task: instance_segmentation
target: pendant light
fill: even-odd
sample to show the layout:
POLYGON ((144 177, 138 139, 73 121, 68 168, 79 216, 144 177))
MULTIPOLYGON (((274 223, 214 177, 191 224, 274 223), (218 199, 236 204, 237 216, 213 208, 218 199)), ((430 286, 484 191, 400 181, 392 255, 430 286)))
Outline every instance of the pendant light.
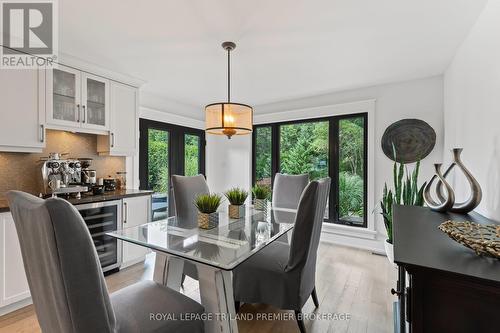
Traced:
POLYGON ((230 139, 234 135, 243 135, 252 133, 253 115, 253 110, 251 106, 244 104, 231 102, 230 95, 230 52, 234 50, 236 46, 236 44, 232 42, 224 42, 222 45, 223 49, 227 51, 227 65, 228 95, 227 102, 222 102, 210 104, 205 106, 206 126, 206 132, 210 134, 225 135, 230 139))

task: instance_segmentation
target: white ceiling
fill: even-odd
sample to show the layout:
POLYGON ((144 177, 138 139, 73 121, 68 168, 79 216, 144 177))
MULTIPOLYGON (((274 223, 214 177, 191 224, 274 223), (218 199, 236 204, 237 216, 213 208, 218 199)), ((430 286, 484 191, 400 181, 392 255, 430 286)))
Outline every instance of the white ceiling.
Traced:
POLYGON ((165 1, 103 0, 68 1, 60 1, 60 51, 97 64, 103 67, 145 80, 142 97, 143 104, 202 119, 204 105, 226 99, 226 56, 220 45, 222 41, 231 40, 238 44, 233 54, 232 100, 255 106, 358 87, 441 74, 445 69, 462 41, 487 1, 483 0, 244 0, 185 0, 165 1))

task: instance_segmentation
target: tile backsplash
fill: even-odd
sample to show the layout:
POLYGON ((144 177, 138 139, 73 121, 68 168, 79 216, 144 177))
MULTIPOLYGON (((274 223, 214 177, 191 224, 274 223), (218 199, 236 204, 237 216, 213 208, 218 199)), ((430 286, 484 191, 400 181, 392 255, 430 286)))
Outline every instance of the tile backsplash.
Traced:
POLYGON ((97 136, 90 134, 74 133, 62 131, 47 130, 46 137, 46 147, 42 153, 20 153, 0 152, 0 200, 5 198, 5 193, 10 190, 20 190, 34 194, 42 193, 41 172, 42 162, 40 162, 42 157, 48 157, 50 152, 69 153, 62 158, 92 158, 93 162, 91 168, 97 170, 97 177, 106 177, 109 175, 115 177, 117 171, 125 171, 125 157, 120 157, 98 156, 96 151, 97 143, 97 136))

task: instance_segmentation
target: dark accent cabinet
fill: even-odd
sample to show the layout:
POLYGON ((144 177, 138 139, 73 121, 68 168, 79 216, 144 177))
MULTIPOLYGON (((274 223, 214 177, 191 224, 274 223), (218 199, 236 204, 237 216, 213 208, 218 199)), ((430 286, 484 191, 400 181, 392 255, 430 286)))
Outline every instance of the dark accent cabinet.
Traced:
POLYGON ((500 332, 500 260, 486 257, 479 257, 471 250, 452 240, 437 228, 441 223, 448 220, 499 224, 476 213, 465 215, 434 212, 427 208, 410 206, 395 206, 394 211, 394 253, 395 261, 398 266, 398 282, 395 291, 399 298, 396 312, 399 332, 426 333, 438 332, 471 333, 500 332))

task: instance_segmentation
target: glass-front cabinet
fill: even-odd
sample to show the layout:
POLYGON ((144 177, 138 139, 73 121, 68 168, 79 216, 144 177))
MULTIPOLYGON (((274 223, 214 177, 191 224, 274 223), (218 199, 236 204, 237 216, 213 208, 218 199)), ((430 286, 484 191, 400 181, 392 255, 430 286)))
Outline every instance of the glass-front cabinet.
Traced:
POLYGON ((74 127, 95 130, 101 130, 105 131, 109 129, 109 80, 59 64, 58 68, 52 70, 52 82, 48 82, 48 86, 52 89, 52 108, 48 107, 47 124, 58 127, 74 127))

